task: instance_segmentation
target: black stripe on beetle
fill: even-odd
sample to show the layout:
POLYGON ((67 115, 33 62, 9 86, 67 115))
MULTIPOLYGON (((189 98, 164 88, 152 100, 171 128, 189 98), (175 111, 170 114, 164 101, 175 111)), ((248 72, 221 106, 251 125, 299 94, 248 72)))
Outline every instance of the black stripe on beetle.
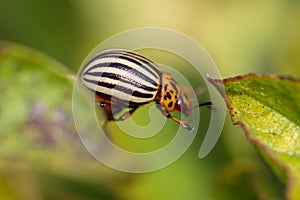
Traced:
MULTIPOLYGON (((130 84, 134 86, 137 86, 142 89, 148 91, 156 91, 157 89, 158 88, 150 87, 146 86, 139 83, 134 80, 128 78, 124 76, 118 74, 106 72, 87 72, 86 75, 98 76, 99 77, 104 77, 120 81, 122 83, 126 83, 130 84)), ((91 80, 86 78, 85 78, 86 81, 91 80)))
MULTIPOLYGON (((139 61, 130 57, 126 56, 119 56, 118 58, 124 59, 128 61, 136 64, 140 66, 147 71, 152 75, 157 78, 158 78, 158 75, 153 72, 153 71, 149 69, 150 63, 142 63, 139 61)), ((152 68, 153 70, 153 67, 152 68)))
POLYGON ((127 55, 131 55, 135 57, 133 58, 139 59, 137 60, 141 61, 146 64, 157 73, 161 73, 160 72, 157 68, 157 66, 154 62, 143 56, 139 54, 132 52, 126 52, 127 55))
POLYGON ((153 84, 154 86, 158 86, 158 83, 156 82, 151 78, 143 74, 137 70, 127 65, 125 65, 121 63, 100 63, 98 64, 93 66, 88 69, 83 75, 83 76, 88 73, 94 69, 101 68, 107 68, 111 67, 113 68, 125 70, 127 72, 133 74, 149 83, 153 84))
POLYGON ((98 56, 98 58, 111 58, 113 57, 123 59, 133 63, 140 66, 141 67, 155 77, 158 78, 159 74, 158 76, 159 71, 157 69, 154 63, 148 60, 144 57, 142 57, 136 54, 129 54, 128 52, 124 52, 120 53, 121 52, 117 53, 109 53, 103 54, 98 56))
POLYGON ((156 65, 150 60, 145 57, 135 53, 122 50, 114 50, 110 51, 106 51, 98 55, 86 64, 87 67, 92 61, 102 58, 120 58, 131 62, 141 66, 142 68, 146 70, 150 73, 155 77, 158 78, 158 73, 160 73, 160 71, 158 70, 156 65), (153 72, 149 69, 151 69, 155 72, 153 72))
POLYGON ((153 95, 148 93, 144 93, 136 91, 133 91, 132 89, 124 87, 120 85, 113 84, 106 82, 101 82, 93 80, 82 78, 86 81, 97 85, 100 86, 108 88, 119 91, 123 92, 123 93, 131 95, 136 97, 145 98, 149 98, 153 97, 153 95))

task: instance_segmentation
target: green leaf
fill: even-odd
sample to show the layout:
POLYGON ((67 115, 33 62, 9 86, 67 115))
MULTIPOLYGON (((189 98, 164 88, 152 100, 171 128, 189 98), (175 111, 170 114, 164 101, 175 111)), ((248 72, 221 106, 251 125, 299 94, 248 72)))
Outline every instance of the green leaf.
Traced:
POLYGON ((233 123, 241 125, 249 141, 253 143, 267 162, 283 180, 287 181, 286 199, 300 199, 300 80, 295 78, 270 75, 259 75, 251 73, 243 76, 239 76, 222 80, 209 79, 220 92, 224 84, 226 94, 222 94, 227 104, 233 123))
POLYGON ((42 68, 40 69, 48 70, 49 72, 53 72, 58 76, 65 78, 74 77, 74 72, 70 71, 68 67, 44 54, 28 47, 17 43, 6 41, 1 41, 0 39, 0 54, 1 58, 11 58, 21 60, 25 62, 28 62, 33 64, 38 65, 42 68))
POLYGON ((72 122, 70 118, 65 122, 63 117, 72 117, 71 108, 72 83, 68 77, 72 73, 64 65, 45 55, 28 47, 15 43, 0 41, 0 89, 1 93, 0 100, 0 122, 1 132, 0 136, 3 143, 0 147, 0 156, 2 152, 5 155, 12 153, 22 153, 22 148, 32 150, 29 146, 34 147, 39 145, 44 146, 51 145, 57 142, 59 136, 66 127, 62 126, 69 126, 72 122))
POLYGON ((25 46, 16 43, 0 41, 0 138, 0 199, 76 199, 96 199, 114 199, 115 195, 107 189, 107 183, 99 181, 98 177, 102 177, 104 181, 115 176, 111 171, 103 169, 95 159, 91 159, 79 140, 72 117, 72 108, 73 74, 66 66, 42 53, 25 46))

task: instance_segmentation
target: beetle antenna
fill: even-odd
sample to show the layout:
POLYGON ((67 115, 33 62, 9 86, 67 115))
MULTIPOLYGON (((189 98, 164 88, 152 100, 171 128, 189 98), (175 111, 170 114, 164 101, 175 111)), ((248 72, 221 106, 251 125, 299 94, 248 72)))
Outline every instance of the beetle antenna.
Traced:
POLYGON ((208 101, 210 102, 205 102, 198 105, 198 107, 206 106, 210 106, 213 105, 212 102, 208 101))
POLYGON ((195 106, 192 108, 194 109, 198 107, 208 106, 212 106, 213 105, 212 102, 208 101, 209 102, 205 102, 195 106))

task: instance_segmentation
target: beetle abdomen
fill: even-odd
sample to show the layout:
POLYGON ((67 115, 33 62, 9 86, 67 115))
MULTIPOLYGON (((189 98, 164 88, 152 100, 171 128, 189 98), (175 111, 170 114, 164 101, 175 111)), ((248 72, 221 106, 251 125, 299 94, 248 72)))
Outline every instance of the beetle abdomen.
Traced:
POLYGON ((110 96, 120 101, 132 104, 143 104, 154 100, 159 88, 160 82, 160 72, 154 63, 146 58, 140 55, 130 51, 115 49, 102 52, 94 57, 94 58, 87 63, 81 74, 81 80, 85 86, 98 93, 110 96))

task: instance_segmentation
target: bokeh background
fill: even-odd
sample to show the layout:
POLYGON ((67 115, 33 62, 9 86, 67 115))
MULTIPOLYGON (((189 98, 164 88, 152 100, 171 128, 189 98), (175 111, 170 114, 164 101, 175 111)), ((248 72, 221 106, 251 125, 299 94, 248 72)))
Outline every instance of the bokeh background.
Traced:
MULTIPOLYGON (((285 186, 269 169, 257 153, 252 145, 248 143, 240 127, 232 126, 228 116, 221 137, 213 151, 204 159, 198 159, 197 155, 203 137, 199 134, 187 152, 176 162, 164 169, 149 174, 130 174, 118 172, 102 165, 89 155, 79 140, 73 125, 71 110, 71 88, 64 81, 51 74, 44 74, 38 71, 28 62, 22 65, 22 71, 16 66, 8 68, 17 61, 4 60, 0 62, 1 83, 9 83, 1 87, 0 100, 0 122, 1 126, 0 137, 0 199, 150 199, 283 199, 285 186), (37 85, 32 84, 32 77, 44 77, 37 85), (44 90, 50 84, 42 80, 51 81, 51 88, 44 90), (36 95, 40 97, 39 102, 34 104, 36 95), (19 87, 24 83, 27 87, 19 87)), ((88 53, 100 42, 113 35, 129 29, 151 26, 169 28, 179 31, 193 38, 207 50, 215 62, 224 78, 250 72, 279 74, 300 76, 300 0, 265 0, 243 1, 231 0, 226 1, 214 0, 144 1, 132 0, 128 1, 62 0, 29 0, 25 1, 11 0, 0 0, 0 40, 14 41, 31 47, 63 63, 76 73, 88 53)), ((142 118, 144 113, 140 112, 134 117, 142 118)), ((168 60, 175 65, 179 64, 168 60)))

